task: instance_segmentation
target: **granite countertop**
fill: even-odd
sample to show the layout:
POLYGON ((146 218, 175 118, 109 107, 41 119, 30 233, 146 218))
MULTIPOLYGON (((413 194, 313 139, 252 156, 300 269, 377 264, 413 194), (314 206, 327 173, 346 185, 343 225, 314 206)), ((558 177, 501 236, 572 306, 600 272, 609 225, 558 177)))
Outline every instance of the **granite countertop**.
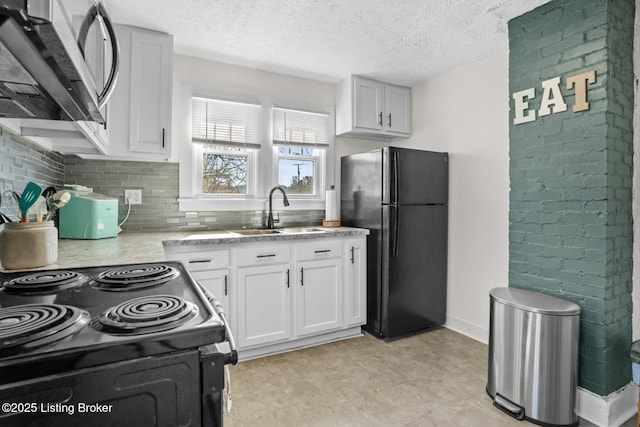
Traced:
POLYGON ((163 261, 167 259, 162 243, 165 238, 183 238, 186 233, 165 233, 161 232, 145 233, 128 233, 124 232, 113 238, 89 240, 59 239, 58 244, 58 262, 43 268, 70 268, 105 265, 154 262, 163 261))
POLYGON ((283 241, 317 239, 356 236, 364 236, 369 234, 369 230, 365 229, 348 227, 321 227, 308 227, 317 230, 322 230, 322 232, 284 232, 272 234, 251 235, 245 236, 237 234, 232 231, 216 231, 193 233, 180 239, 170 238, 163 239, 163 244, 165 248, 172 248, 182 246, 212 245, 219 244, 230 244, 272 241, 283 241))
POLYGON ((349 227, 332 227, 321 233, 303 233, 287 234, 283 233, 263 235, 243 236, 224 231, 182 232, 170 232, 122 233, 116 237, 112 238, 93 240, 84 240, 62 239, 58 240, 58 259, 56 263, 38 269, 76 268, 81 267, 154 262, 163 261, 167 259, 165 248, 185 246, 221 244, 236 244, 266 241, 285 241, 305 239, 313 239, 337 237, 362 236, 369 234, 369 230, 349 227))

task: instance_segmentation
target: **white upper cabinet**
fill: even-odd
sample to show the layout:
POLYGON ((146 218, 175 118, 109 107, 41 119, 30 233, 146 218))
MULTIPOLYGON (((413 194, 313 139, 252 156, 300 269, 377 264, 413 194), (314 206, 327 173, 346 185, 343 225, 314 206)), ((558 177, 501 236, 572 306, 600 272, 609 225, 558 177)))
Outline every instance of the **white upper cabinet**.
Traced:
POLYGON ((383 125, 388 132, 396 134, 401 134, 409 136, 411 131, 411 92, 410 88, 392 85, 385 85, 385 115, 383 118, 383 125))
POLYGON ((171 139, 172 81, 173 57, 173 37, 167 34, 125 25, 115 25, 120 47, 120 62, 118 82, 109 102, 108 126, 110 145, 106 158, 127 160, 160 161, 171 160, 171 139))
POLYGON ((382 119, 384 104, 383 105, 385 90, 384 84, 376 81, 355 77, 353 79, 353 105, 352 109, 353 117, 353 127, 358 128, 379 131, 383 130, 382 119))
POLYGON ((173 40, 171 36, 145 31, 133 31, 131 35, 131 71, 130 112, 129 147, 132 152, 147 153, 166 155, 169 149, 169 142, 171 126, 171 85, 173 40))
POLYGON ((391 139, 409 138, 411 130, 411 88, 393 85, 357 76, 352 77, 338 85, 336 97, 337 108, 336 121, 336 134, 368 138, 393 140, 391 139))

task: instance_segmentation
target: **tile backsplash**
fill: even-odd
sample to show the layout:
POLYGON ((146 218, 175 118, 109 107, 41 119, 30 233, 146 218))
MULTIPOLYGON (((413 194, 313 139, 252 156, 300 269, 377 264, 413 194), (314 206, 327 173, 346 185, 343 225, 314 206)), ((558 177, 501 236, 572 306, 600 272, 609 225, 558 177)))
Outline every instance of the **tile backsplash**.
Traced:
MULTIPOLYGON (((119 199, 119 221, 123 220, 127 212, 127 207, 124 203, 124 189, 142 189, 142 205, 132 205, 129 217, 122 227, 124 231, 191 231, 263 226, 266 220, 266 211, 236 211, 180 212, 178 208, 178 163, 141 162, 106 160, 90 160, 50 151, 0 126, 0 188, 18 191, 22 191, 28 182, 32 181, 44 187, 51 185, 60 189, 66 184, 79 184, 94 188, 94 192, 119 199)), ((325 214, 323 210, 298 210, 285 209, 274 211, 280 215, 280 226, 320 225, 325 214)))
MULTIPOLYGON (((178 179, 178 163, 169 163, 82 159, 76 156, 64 156, 64 183, 69 184, 79 184, 94 188, 94 192, 119 199, 119 214, 120 222, 126 215, 128 206, 124 204, 124 189, 142 189, 142 205, 132 205, 129 217, 122 227, 124 231, 191 231, 225 229, 245 227, 259 227, 264 224, 267 212, 263 211, 222 211, 200 212, 179 212, 178 207, 179 192, 178 179)), ((281 225, 293 226, 298 225, 321 224, 324 214, 324 210, 291 210, 287 209, 274 211, 280 214, 281 225)))
MULTIPOLYGON (((61 188, 64 182, 64 156, 56 152, 51 152, 16 134, 5 128, 0 127, 0 187, 3 191, 7 189, 21 192, 30 180, 44 188, 50 185, 61 188)), ((7 214, 12 217, 11 212, 3 209, 3 213, 7 214)))

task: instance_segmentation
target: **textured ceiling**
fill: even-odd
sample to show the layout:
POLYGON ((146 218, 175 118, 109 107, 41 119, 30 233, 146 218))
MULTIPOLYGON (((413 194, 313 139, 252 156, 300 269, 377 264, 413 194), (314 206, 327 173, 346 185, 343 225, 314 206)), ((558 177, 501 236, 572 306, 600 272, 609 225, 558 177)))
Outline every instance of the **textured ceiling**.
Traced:
MULTIPOLYGON (((507 21, 537 7, 549 0, 180 0, 106 0, 114 22, 149 28, 173 34, 175 52, 276 72, 336 83, 352 73, 410 86, 443 72, 481 59, 508 48, 507 21)), ((80 13, 88 0, 62 0, 70 14, 80 13)))

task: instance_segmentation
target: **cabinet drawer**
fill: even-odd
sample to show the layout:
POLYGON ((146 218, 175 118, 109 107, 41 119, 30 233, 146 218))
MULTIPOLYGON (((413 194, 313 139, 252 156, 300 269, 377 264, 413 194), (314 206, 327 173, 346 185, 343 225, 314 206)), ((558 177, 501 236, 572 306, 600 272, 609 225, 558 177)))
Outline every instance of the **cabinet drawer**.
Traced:
POLYGON ((289 262, 290 258, 290 254, 289 245, 281 245, 275 244, 267 246, 262 245, 243 248, 239 248, 237 252, 237 262, 238 266, 271 264, 289 262))
POLYGON ((191 253, 183 253, 171 255, 170 258, 181 262, 186 266, 189 271, 198 271, 211 270, 223 268, 227 268, 229 265, 229 250, 222 250, 220 251, 215 251, 191 253))
POLYGON ((297 260, 308 260, 328 258, 338 257, 342 257, 342 241, 326 240, 322 239, 322 240, 306 242, 295 245, 296 256, 297 260))

